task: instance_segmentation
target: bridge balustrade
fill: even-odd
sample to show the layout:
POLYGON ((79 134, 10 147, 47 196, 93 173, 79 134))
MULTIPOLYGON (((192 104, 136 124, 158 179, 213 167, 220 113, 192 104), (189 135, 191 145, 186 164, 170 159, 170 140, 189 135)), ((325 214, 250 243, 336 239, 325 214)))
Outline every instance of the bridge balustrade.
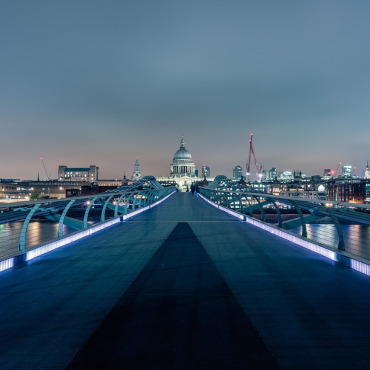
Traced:
POLYGON ((140 182, 136 185, 93 195, 59 199, 45 199, 34 201, 7 203, 0 204, 0 260, 16 255, 29 249, 54 240, 62 239, 78 231, 85 230, 108 221, 124 216, 149 206, 177 190, 173 187, 165 187, 149 182, 140 182))
POLYGON ((278 228, 287 230, 300 235, 300 236, 331 247, 335 247, 342 251, 348 251, 366 258, 370 260, 370 205, 327 201, 320 199, 307 199, 276 196, 271 194, 253 192, 240 188, 233 190, 199 188, 199 193, 217 205, 229 208, 240 213, 246 217, 254 218, 266 223, 273 224, 278 228))

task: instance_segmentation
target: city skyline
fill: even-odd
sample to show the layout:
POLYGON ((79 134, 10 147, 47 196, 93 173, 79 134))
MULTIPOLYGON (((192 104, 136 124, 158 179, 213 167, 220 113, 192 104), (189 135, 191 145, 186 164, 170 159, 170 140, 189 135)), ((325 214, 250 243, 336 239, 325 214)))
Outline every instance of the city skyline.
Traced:
POLYGON ((361 177, 369 156, 370 78, 370 53, 366 47, 370 32, 369 21, 370 3, 363 1, 313 1, 307 2, 275 1, 189 1, 185 3, 176 1, 136 2, 109 1, 102 3, 80 0, 57 3, 39 0, 17 2, 5 0, 0 5, 0 37, 4 57, 1 62, 0 107, 0 178, 32 179, 44 176, 42 157, 52 178, 56 178, 58 165, 77 166, 98 165, 101 178, 121 178, 124 172, 131 176, 135 159, 139 158, 143 175, 168 176, 172 156, 178 148, 182 132, 199 174, 204 163, 210 167, 212 175, 223 174, 231 177, 233 168, 240 164, 244 171, 248 157, 250 132, 254 133, 254 145, 258 161, 267 170, 274 166, 279 170, 301 170, 308 175, 322 174, 325 168, 336 169, 339 162, 357 167, 357 174, 361 177))
MULTIPOLYGON (((10 179, 33 180, 40 179, 40 181, 51 180, 58 180, 58 170, 43 167, 42 162, 40 162, 38 171, 35 176, 27 177, 20 175, 8 177, 0 175, 0 179, 10 179)), ((368 161, 362 166, 358 167, 348 163, 338 163, 336 169, 334 166, 330 168, 331 172, 331 176, 335 178, 342 175, 343 170, 342 167, 352 167, 352 175, 359 178, 364 178, 366 168, 368 161)), ((271 169, 275 169, 278 175, 287 171, 292 173, 296 172, 300 172, 308 177, 317 175, 322 176, 327 169, 328 168, 323 168, 321 172, 313 173, 307 173, 298 166, 295 168, 282 168, 271 166, 267 168, 263 166, 263 172, 268 173, 271 169)), ((126 169, 118 176, 105 176, 106 171, 98 165, 100 174, 98 179, 122 179, 123 177, 130 178, 135 171, 135 167, 137 159, 132 163, 132 168, 126 169)), ((218 175, 224 175, 230 178, 234 178, 234 173, 235 167, 241 166, 243 178, 246 178, 246 164, 235 163, 233 167, 228 169, 222 173, 218 173, 211 176, 206 176, 212 178, 218 175)), ((168 166, 168 172, 161 174, 155 174, 145 171, 146 172, 141 171, 142 176, 170 177, 170 166, 168 166)), ((196 168, 199 178, 203 177, 202 170, 203 172, 203 167, 209 165, 205 163, 201 165, 196 164, 196 168)), ((68 167, 75 168, 90 166, 90 163, 73 163, 68 165, 68 167)), ((253 165, 250 178, 253 181, 258 179, 257 172, 253 165)), ((142 166, 141 161, 139 166, 142 166)), ((145 161, 144 163, 144 169, 145 167, 145 161)))
MULTIPOLYGON (((279 173, 287 171, 300 171, 309 177, 315 175, 323 175, 324 171, 328 168, 332 171, 336 171, 331 174, 335 177, 341 174, 343 166, 349 165, 353 167, 352 171, 353 175, 363 178, 368 161, 366 161, 360 166, 356 166, 346 162, 341 162, 331 167, 323 167, 318 173, 307 173, 298 164, 293 168, 282 168, 277 165, 265 166, 259 162, 257 162, 263 166, 263 171, 267 172, 273 168, 279 173)), ((50 168, 49 163, 44 163, 46 162, 44 157, 39 157, 37 164, 37 173, 35 173, 30 177, 26 177, 21 174, 14 176, 2 176, 0 173, 0 178, 15 178, 31 180, 38 178, 42 180, 54 179, 58 179, 58 167, 65 164, 58 163, 56 168, 50 168)), ((129 178, 134 171, 136 163, 139 159, 138 155, 130 165, 132 167, 123 169, 117 176, 106 176, 107 170, 101 167, 98 163, 93 163, 93 165, 98 165, 100 173, 99 178, 114 179, 120 179, 124 177, 129 178)), ((140 166, 144 168, 142 172, 143 176, 150 175, 160 177, 166 177, 170 175, 170 163, 177 148, 173 154, 169 156, 167 172, 162 173, 164 174, 153 173, 147 170, 145 164, 145 157, 142 161, 140 158, 140 166)), ((246 175, 246 163, 235 163, 231 166, 221 173, 217 173, 213 176, 222 175, 232 178, 235 166, 241 166, 244 178, 246 175)), ((91 165, 91 163, 81 163, 79 160, 75 160, 67 164, 68 167, 86 167, 91 165)), ((251 164, 251 180, 257 180, 257 172, 252 157, 251 164)), ((199 173, 199 177, 202 177, 202 166, 209 165, 208 161, 201 164, 196 162, 193 158, 197 169, 199 173)))

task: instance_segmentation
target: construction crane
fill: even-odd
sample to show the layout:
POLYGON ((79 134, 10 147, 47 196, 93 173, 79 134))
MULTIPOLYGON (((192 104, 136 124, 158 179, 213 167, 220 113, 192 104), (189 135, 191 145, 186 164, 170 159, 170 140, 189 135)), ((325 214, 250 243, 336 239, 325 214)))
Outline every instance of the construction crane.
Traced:
POLYGON ((257 170, 258 180, 259 181, 261 180, 262 174, 262 170, 263 166, 258 164, 255 154, 253 146, 253 133, 251 133, 250 136, 249 145, 250 143, 249 151, 249 155, 248 162, 246 165, 246 169, 247 181, 250 181, 250 170, 251 158, 253 154, 254 163, 257 170))
POLYGON ((337 165, 337 169, 336 169, 334 174, 338 177, 338 172, 340 167, 342 166, 342 162, 339 162, 338 167, 337 165))
POLYGON ((40 158, 40 159, 42 163, 46 174, 47 180, 50 180, 50 176, 48 174, 44 161, 43 157, 40 158))

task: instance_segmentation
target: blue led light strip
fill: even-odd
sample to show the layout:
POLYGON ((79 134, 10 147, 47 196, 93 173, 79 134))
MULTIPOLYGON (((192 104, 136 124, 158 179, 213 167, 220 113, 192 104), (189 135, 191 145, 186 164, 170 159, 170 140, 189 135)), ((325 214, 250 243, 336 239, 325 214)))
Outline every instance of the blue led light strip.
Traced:
POLYGON ((229 214, 266 231, 292 242, 295 244, 310 250, 334 261, 339 262, 355 270, 370 276, 370 262, 364 260, 359 262, 359 258, 348 253, 330 249, 330 247, 325 247, 300 237, 281 229, 244 215, 219 205, 211 201, 202 195, 198 193, 199 196, 208 203, 217 208, 229 214))
POLYGON ((95 233, 118 223, 122 220, 124 221, 129 219, 149 209, 158 205, 164 201, 169 197, 175 193, 174 191, 168 195, 160 200, 150 205, 132 212, 128 214, 122 216, 102 223, 81 231, 75 233, 58 240, 39 246, 22 254, 0 261, 0 272, 11 268, 18 264, 23 262, 28 261, 53 250, 95 233))
POLYGON ((13 267, 14 265, 14 257, 10 258, 0 261, 0 272, 8 269, 13 267))

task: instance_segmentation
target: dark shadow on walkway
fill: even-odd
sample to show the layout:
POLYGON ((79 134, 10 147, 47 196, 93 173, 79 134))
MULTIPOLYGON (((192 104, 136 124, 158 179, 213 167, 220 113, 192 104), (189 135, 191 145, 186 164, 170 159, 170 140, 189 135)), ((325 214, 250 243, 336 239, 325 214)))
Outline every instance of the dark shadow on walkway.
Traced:
POLYGON ((183 222, 178 224, 144 269, 69 365, 70 369, 88 368, 93 369, 113 368, 136 369, 266 369, 279 368, 277 363, 208 255, 188 224, 183 222))

